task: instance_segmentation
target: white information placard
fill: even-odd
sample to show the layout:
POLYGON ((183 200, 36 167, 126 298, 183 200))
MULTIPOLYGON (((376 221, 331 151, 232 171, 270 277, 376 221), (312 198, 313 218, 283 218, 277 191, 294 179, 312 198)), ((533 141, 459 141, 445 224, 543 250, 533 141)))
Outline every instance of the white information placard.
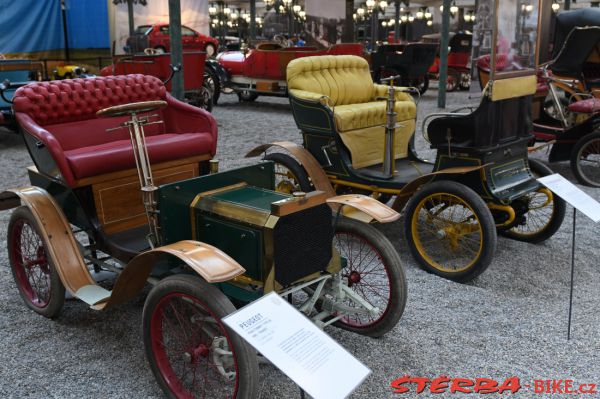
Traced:
POLYGON ((598 202, 576 186, 559 174, 554 174, 537 179, 537 180, 553 192, 562 198, 571 205, 591 219, 596 223, 600 221, 600 203, 598 202))
POLYGON ((328 399, 345 398, 358 387, 371 372, 369 369, 280 296, 274 293, 270 293, 224 318, 224 322, 312 397, 316 399, 328 399))

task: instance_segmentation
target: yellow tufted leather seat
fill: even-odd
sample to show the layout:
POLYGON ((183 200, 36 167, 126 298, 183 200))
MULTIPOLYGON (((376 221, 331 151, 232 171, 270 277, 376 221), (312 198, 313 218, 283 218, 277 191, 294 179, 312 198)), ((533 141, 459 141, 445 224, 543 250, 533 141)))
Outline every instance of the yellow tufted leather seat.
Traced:
MULTIPOLYGON (((289 63, 287 70, 287 81, 289 94, 297 98, 312 101, 318 101, 330 108, 333 114, 336 131, 350 152, 354 169, 378 164, 383 162, 384 146, 384 125, 386 121, 386 101, 376 99, 380 97, 387 97, 388 86, 373 84, 367 60, 356 56, 316 56, 296 59, 289 63)), ((403 126, 396 129, 396 158, 406 157, 408 153, 408 143, 414 131, 416 115, 416 106, 410 95, 397 91, 395 109, 399 123, 403 126)))

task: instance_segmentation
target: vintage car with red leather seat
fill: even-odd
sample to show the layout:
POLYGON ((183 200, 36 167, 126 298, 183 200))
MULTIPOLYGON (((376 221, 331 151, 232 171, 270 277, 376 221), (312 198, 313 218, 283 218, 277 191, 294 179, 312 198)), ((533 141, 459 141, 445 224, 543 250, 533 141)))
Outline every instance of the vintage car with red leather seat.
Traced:
POLYGON ((226 71, 228 75, 228 82, 221 82, 221 89, 233 89, 238 95, 240 101, 254 101, 259 95, 278 96, 287 96, 286 69, 289 62, 297 58, 321 55, 351 55, 364 56, 364 48, 362 44, 348 43, 334 45, 326 49, 320 50, 314 47, 284 47, 277 43, 266 42, 258 44, 255 48, 244 51, 227 51, 219 54, 216 59, 226 71))
POLYGON ((113 308, 137 296, 148 282, 153 286, 146 298, 142 318, 142 338, 148 360, 159 386, 168 397, 255 398, 259 387, 257 354, 221 320, 235 308, 271 292, 293 299, 295 305, 320 327, 335 326, 374 338, 391 331, 402 315, 406 300, 406 284, 399 256, 384 235, 366 221, 391 222, 400 215, 374 199, 358 195, 338 196, 320 192, 286 194, 275 191, 277 174, 271 161, 219 173, 216 164, 217 124, 211 114, 173 98, 159 79, 148 75, 128 75, 34 83, 16 90, 13 111, 34 164, 27 171, 32 186, 0 192, 0 210, 16 208, 11 215, 7 240, 10 267, 20 295, 28 308, 51 319, 59 316, 67 293, 98 311, 113 308), (97 276, 113 276, 99 285, 97 276))

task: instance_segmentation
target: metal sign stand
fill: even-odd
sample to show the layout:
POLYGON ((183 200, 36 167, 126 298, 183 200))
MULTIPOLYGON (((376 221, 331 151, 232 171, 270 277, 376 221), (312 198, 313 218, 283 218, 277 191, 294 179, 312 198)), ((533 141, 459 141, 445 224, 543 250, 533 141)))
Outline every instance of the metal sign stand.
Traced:
POLYGON ((574 280, 574 273, 575 253, 576 243, 575 239, 576 235, 576 219, 577 209, 573 207, 572 240, 571 263, 570 291, 569 307, 568 316, 568 327, 567 340, 570 340, 571 331, 572 311, 573 300, 574 280))

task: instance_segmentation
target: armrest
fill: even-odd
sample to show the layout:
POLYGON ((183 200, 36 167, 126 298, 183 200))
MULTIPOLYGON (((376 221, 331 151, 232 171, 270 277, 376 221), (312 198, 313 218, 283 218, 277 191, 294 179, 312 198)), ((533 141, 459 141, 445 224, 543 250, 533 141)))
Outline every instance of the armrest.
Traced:
POLYGON ((299 99, 307 101, 318 102, 325 106, 329 106, 330 108, 334 106, 333 102, 330 97, 322 94, 296 89, 290 89, 289 94, 299 99))
MULTIPOLYGON (((75 180, 67 161, 62 147, 56 138, 49 132, 41 126, 36 123, 29 115, 20 112, 16 112, 15 117, 18 124, 25 133, 30 135, 40 142, 48 151, 59 169, 65 180, 68 184, 72 184, 75 180)), ((39 166, 41 165, 36 165, 40 171, 44 169, 39 166)), ((33 152, 36 149, 29 149, 33 152)), ((33 157, 35 162, 36 157, 33 157)))
MULTIPOLYGON (((406 89, 406 87, 401 87, 395 86, 397 90, 395 93, 395 97, 396 101, 409 101, 414 102, 413 98, 407 93, 400 91, 406 89)), ((378 97, 387 97, 388 93, 389 86, 380 84, 374 84, 375 92, 373 102, 378 97)))
POLYGON ((166 100, 168 105, 163 111, 164 120, 166 133, 174 133, 178 134, 183 133, 206 132, 210 133, 213 139, 213 145, 211 149, 211 153, 213 157, 216 152, 216 146, 218 135, 217 123, 213 116, 208 112, 202 109, 190 105, 178 100, 167 93, 166 100))

